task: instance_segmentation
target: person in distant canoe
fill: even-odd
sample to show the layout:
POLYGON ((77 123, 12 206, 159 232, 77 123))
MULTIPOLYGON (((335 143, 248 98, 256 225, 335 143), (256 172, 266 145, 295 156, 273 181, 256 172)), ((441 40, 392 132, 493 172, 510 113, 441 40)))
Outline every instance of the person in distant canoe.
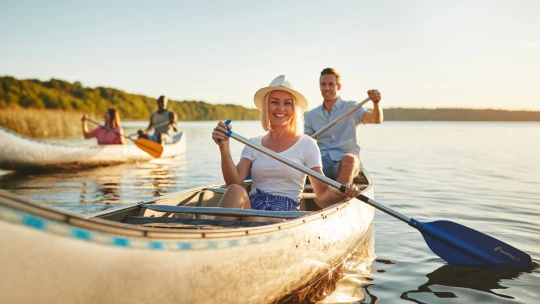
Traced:
POLYGON ((100 126, 88 133, 87 121, 88 117, 85 113, 81 119, 82 123, 82 128, 85 139, 94 138, 94 136, 97 140, 99 145, 121 144, 125 144, 126 141, 122 127, 120 125, 120 119, 118 111, 112 108, 107 109, 104 115, 105 124, 105 128, 100 126))
MULTIPOLYGON (((221 155, 221 163, 224 179, 228 187, 219 204, 220 207, 281 211, 290 211, 299 210, 300 202, 306 179, 306 174, 274 159, 248 146, 244 147, 239 163, 235 166, 229 147, 229 138, 225 134, 231 127, 219 122, 212 132, 212 138, 219 147, 221 155), (252 178, 252 187, 249 195, 241 185, 251 170, 252 178)), ((281 75, 274 79, 268 87, 261 88, 254 94, 254 103, 261 113, 261 122, 264 130, 269 132, 262 136, 251 138, 252 142, 261 145, 317 172, 322 175, 322 167, 321 156, 315 140, 308 136, 303 134, 303 114, 307 108, 307 101, 304 96, 295 90, 292 82, 287 76, 281 75)), ((319 202, 325 207, 339 202, 348 197, 355 197, 360 194, 360 190, 352 183, 346 184, 346 195, 315 179, 309 178, 319 202)), ((224 217, 229 220, 237 218, 224 217)))
MULTIPOLYGON (((378 90, 368 90, 367 93, 373 104, 373 110, 369 111, 362 107, 355 111, 320 135, 317 140, 322 156, 324 174, 342 184, 352 181, 359 174, 361 166, 359 156, 360 152, 359 139, 359 124, 379 124, 383 122, 383 111, 380 105, 381 95, 378 90)), ((320 90, 323 98, 323 104, 306 113, 304 131, 307 135, 312 135, 343 114, 358 104, 354 101, 343 101, 338 92, 341 88, 341 76, 332 68, 326 68, 321 71, 319 79, 320 90)))
POLYGON ((159 143, 163 145, 164 144, 172 143, 173 139, 172 135, 173 129, 175 133, 178 131, 177 126, 176 119, 176 115, 171 111, 167 109, 168 98, 165 96, 160 96, 157 101, 158 110, 152 113, 150 119, 149 125, 146 130, 138 130, 139 137, 145 138, 159 143), (165 121, 169 121, 169 124, 163 125, 158 125, 165 121), (148 133, 154 128, 154 135, 148 135, 148 133))

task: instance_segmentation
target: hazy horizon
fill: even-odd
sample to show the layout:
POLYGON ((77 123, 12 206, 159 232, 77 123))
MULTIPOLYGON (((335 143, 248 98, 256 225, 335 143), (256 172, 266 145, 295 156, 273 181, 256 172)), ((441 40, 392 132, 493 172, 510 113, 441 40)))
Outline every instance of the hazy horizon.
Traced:
POLYGON ((90 3, 76 3, 68 1, 22 1, 5 3, 0 14, 0 24, 5 30, 0 33, 0 74, 21 79, 39 79, 44 81, 54 78, 72 82, 79 81, 86 87, 104 86, 150 97, 166 95, 173 100, 199 100, 214 104, 232 103, 254 108, 252 101, 253 93, 281 74, 288 74, 310 102, 310 110, 322 102, 318 86, 318 75, 324 67, 334 67, 341 73, 343 86, 341 96, 346 100, 364 100, 368 89, 377 88, 382 92, 382 108, 460 108, 469 109, 540 110, 540 35, 540 1, 480 1, 427 2, 418 0, 374 2, 362 1, 336 1, 331 3, 319 1, 274 1, 271 5, 257 2, 235 0, 226 2, 208 1, 178 3, 133 1, 129 5, 116 1, 94 1, 90 3))

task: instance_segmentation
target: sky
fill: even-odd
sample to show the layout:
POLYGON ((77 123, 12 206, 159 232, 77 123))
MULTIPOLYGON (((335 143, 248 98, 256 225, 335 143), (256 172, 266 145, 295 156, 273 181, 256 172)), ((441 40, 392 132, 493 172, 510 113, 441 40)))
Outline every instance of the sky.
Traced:
POLYGON ((199 100, 211 103, 231 103, 253 108, 253 94, 260 88, 266 86, 278 75, 285 74, 292 78, 298 90, 308 99, 310 109, 322 103, 318 83, 320 72, 323 68, 332 67, 342 74, 342 87, 340 94, 344 100, 360 101, 367 97, 366 90, 377 89, 381 92, 383 108, 487 108, 521 110, 540 110, 540 1, 510 0, 454 0, 318 1, 280 1, 235 0, 211 1, 114 1, 12 1, 0 0, 0 76, 46 80, 54 78, 72 82, 77 81, 88 87, 104 86, 153 97, 166 94, 171 100, 199 100))

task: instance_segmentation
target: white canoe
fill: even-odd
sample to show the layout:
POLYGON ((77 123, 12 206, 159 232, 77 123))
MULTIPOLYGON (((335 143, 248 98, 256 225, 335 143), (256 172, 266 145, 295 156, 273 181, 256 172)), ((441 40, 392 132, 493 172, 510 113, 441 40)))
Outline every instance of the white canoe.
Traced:
MULTIPOLYGON (((239 209, 227 209, 215 207, 225 189, 221 185, 184 191, 104 212, 91 217, 84 217, 38 205, 0 189, 0 270, 0 303, 261 303, 279 302, 301 291, 309 290, 309 286, 340 265, 353 252, 371 252, 373 258, 372 222, 374 215, 374 208, 356 199, 340 203, 322 210, 295 212, 295 218, 273 223, 226 221, 216 220, 209 215, 219 209, 242 214, 254 212, 260 215, 267 215, 273 212, 239 209), (158 212, 160 208, 177 208, 176 212, 158 212)), ((359 181, 365 196, 373 196, 374 189, 370 179, 364 174, 359 181)), ((310 193, 306 193, 304 203, 309 207, 315 203, 310 193)))
MULTIPOLYGON (((140 161, 147 161, 154 158, 130 142, 124 145, 73 145, 49 143, 40 141, 25 137, 0 127, 0 141, 1 145, 0 152, 0 169, 13 170, 50 169, 65 169, 98 166, 140 161)), ((161 158, 166 158, 175 157, 184 154, 186 149, 186 137, 183 131, 174 136, 174 144, 165 145, 161 158)))

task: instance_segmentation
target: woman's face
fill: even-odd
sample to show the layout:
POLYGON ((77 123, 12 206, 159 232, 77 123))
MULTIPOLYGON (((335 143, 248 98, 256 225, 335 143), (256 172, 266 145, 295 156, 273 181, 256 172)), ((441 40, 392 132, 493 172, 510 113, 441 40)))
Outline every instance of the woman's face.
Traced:
POLYGON ((271 126, 279 127, 288 125, 291 121, 294 115, 294 102, 292 94, 285 91, 280 91, 276 90, 269 93, 268 102, 268 115, 271 126))
POLYGON ((104 115, 104 119, 107 124, 109 122, 111 118, 108 111, 106 111, 104 115))

